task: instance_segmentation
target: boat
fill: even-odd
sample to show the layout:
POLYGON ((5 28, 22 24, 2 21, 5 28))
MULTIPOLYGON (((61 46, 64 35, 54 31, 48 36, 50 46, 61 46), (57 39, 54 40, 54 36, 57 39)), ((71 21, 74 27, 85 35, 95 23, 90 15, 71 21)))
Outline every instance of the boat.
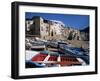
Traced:
POLYGON ((57 52, 43 51, 41 52, 32 58, 31 61, 34 62, 42 64, 42 63, 45 64, 45 67, 49 67, 60 66, 68 66, 77 65, 81 65, 81 62, 78 61, 77 58, 71 56, 63 55, 65 54, 60 54, 57 52))
POLYGON ((85 50, 81 48, 71 47, 68 46, 68 45, 61 43, 59 43, 59 51, 67 55, 73 56, 74 57, 83 59, 86 64, 89 64, 89 54, 87 53, 90 53, 85 50))
POLYGON ((29 48, 32 50, 44 50, 45 48, 46 47, 44 42, 40 41, 34 41, 33 43, 32 41, 32 46, 29 48))

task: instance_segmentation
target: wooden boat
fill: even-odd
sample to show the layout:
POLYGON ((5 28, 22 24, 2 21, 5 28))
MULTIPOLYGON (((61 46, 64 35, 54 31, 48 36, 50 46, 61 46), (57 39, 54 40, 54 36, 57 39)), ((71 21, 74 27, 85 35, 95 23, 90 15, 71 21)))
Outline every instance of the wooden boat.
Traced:
POLYGON ((61 55, 57 53, 52 52, 50 53, 48 52, 47 54, 47 50, 44 54, 43 52, 41 53, 40 53, 32 58, 31 61, 38 63, 42 63, 45 64, 45 67, 50 67, 59 66, 57 65, 62 66, 68 66, 77 65, 81 65, 81 62, 78 61, 77 58, 71 56, 61 55))

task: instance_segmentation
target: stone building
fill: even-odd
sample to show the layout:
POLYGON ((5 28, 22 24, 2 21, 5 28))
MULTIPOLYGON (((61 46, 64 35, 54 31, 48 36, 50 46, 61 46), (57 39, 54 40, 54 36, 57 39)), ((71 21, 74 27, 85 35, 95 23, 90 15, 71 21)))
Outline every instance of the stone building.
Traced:
POLYGON ((29 35, 38 36, 43 39, 54 39, 59 38, 59 40, 62 36, 62 29, 64 26, 64 25, 61 21, 51 20, 47 20, 42 18, 42 17, 39 16, 35 16, 31 19, 26 19, 26 25, 25 23, 26 27, 26 35, 29 35))

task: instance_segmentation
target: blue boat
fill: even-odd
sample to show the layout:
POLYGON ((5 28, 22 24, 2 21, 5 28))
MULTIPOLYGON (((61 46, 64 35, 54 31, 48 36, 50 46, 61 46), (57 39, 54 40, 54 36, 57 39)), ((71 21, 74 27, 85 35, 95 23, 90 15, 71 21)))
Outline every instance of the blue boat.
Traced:
POLYGON ((59 43, 59 51, 60 51, 65 54, 71 56, 83 59, 86 63, 87 64, 89 64, 89 53, 85 50, 81 48, 71 47, 70 48, 67 44, 61 43, 59 43))

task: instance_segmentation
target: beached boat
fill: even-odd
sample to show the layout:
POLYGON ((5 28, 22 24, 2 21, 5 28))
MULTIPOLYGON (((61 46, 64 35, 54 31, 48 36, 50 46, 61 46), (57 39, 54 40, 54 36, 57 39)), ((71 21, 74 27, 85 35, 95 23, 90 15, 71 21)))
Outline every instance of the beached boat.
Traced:
POLYGON ((62 43, 60 43, 59 46, 59 51, 67 55, 73 56, 74 57, 83 59, 86 64, 89 64, 89 54, 87 53, 90 53, 85 50, 81 48, 71 47, 69 47, 69 46, 62 43))
POLYGON ((45 43, 41 41, 35 41, 31 43, 33 44, 32 45, 30 49, 33 50, 44 50, 45 48, 45 43))
POLYGON ((32 57, 31 61, 39 64, 45 64, 45 67, 49 67, 60 66, 68 66, 77 65, 81 65, 82 63, 77 60, 77 58, 71 56, 63 55, 65 54, 60 54, 57 52, 43 51, 41 52, 35 56, 33 57, 32 57))

